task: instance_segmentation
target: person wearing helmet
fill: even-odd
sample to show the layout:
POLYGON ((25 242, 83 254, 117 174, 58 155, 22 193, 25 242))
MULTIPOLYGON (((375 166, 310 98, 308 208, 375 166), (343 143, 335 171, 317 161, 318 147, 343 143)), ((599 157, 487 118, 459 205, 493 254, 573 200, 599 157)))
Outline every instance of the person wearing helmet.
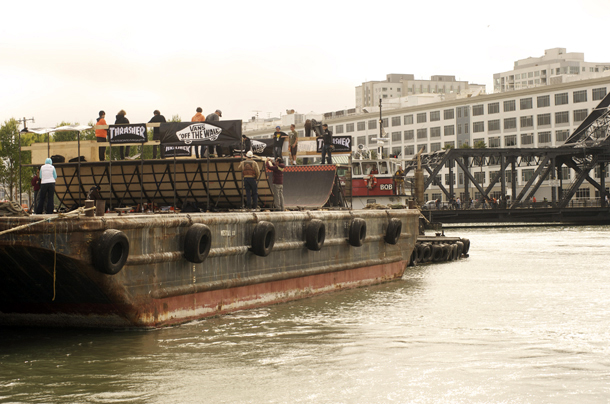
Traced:
POLYGON ((251 209, 256 209, 258 205, 258 201, 257 180, 260 175, 260 169, 257 162, 253 161, 253 154, 251 150, 246 153, 246 160, 244 160, 240 163, 239 168, 242 172, 244 182, 244 186, 246 194, 246 208, 251 209))

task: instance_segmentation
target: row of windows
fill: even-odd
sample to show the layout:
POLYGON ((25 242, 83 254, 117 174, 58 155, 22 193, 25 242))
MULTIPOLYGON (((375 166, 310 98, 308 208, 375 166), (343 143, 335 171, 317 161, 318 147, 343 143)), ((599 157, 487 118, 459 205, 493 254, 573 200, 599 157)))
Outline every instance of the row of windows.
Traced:
MULTIPOLYGON (((335 134, 348 133, 365 130, 367 125, 369 130, 377 128, 378 120, 369 120, 344 125, 336 125, 335 134)), ((391 126, 409 125, 414 123, 414 114, 401 116, 395 116, 391 118, 391 126)), ((579 90, 572 93, 573 103, 587 102, 587 90, 579 90)), ((536 96, 536 104, 538 108, 549 107, 551 103, 551 95, 536 96)), ((565 105, 569 103, 569 93, 554 94, 554 105, 565 105)), ((606 95, 606 87, 592 89, 592 100, 602 100, 606 95)), ((520 110, 533 109, 533 97, 519 99, 520 110)), ((517 100, 508 100, 503 102, 503 112, 517 111, 517 100)), ((487 103, 487 114, 493 114, 500 113, 500 102, 487 103)), ((555 113, 557 123, 569 123, 568 111, 555 113), (559 113, 559 122, 557 120, 559 113)), ((472 105, 472 116, 478 116, 484 115, 484 104, 472 105)), ((581 122, 586 116, 586 109, 574 110, 574 122, 581 122)), ((415 123, 428 123, 428 112, 423 112, 415 114, 415 123)), ((454 108, 443 110, 443 120, 450 120, 456 117, 454 108)), ((429 122, 441 121, 441 110, 429 112, 429 122)), ((550 125, 550 114, 540 114, 538 118, 539 125, 550 125), (539 123, 542 115, 546 117, 542 120, 546 121, 548 115, 548 123, 539 123)), ((457 118, 469 116, 469 107, 457 107, 457 118)), ((475 122, 476 129, 473 125, 473 132, 477 133, 483 131, 481 122, 475 122)), ((389 118, 383 118, 382 123, 383 127, 389 127, 389 118)), ((499 130, 499 122, 496 126, 496 121, 488 121, 491 126, 498 128, 489 130, 499 130)), ((468 127, 464 127, 464 133, 468 133, 468 127)), ((458 126, 458 134, 462 133, 458 126)), ((505 130, 512 127, 507 127, 505 122, 505 130)))

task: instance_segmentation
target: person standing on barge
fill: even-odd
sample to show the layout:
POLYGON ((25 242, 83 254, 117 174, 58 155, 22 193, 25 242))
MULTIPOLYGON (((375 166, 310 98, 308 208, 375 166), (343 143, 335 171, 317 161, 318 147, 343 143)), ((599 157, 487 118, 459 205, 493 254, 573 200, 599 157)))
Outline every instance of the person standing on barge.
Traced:
POLYGON ((332 151, 333 147, 332 140, 332 131, 329 130, 327 124, 322 124, 322 134, 323 144, 321 154, 322 159, 321 164, 325 164, 325 157, 328 156, 327 160, 327 164, 332 164, 332 151))
POLYGON ((272 179, 274 199, 274 207, 280 211, 284 211, 283 179, 283 173, 285 166, 281 157, 275 158, 275 164, 272 159, 266 158, 266 164, 267 168, 273 171, 273 179, 272 179))
MULTIPOLYGON (((219 118, 223 116, 221 110, 217 109, 215 112, 210 114, 206 116, 206 122, 216 122, 220 120, 219 118)), ((210 153, 210 156, 215 156, 221 154, 216 152, 221 150, 219 146, 217 151, 217 146, 208 146, 208 153, 210 153)))
POLYGON ((276 126, 276 130, 273 135, 273 154, 274 160, 278 160, 277 159, 282 157, 282 152, 284 139, 288 138, 287 134, 281 131, 281 127, 280 126, 276 126))
POLYGON ((289 140, 289 147, 291 163, 293 165, 297 165, 296 158, 298 146, 298 133, 295 129, 295 125, 291 123, 290 127, 289 140))
MULTIPOLYGON (((121 125, 130 123, 128 119, 126 117, 126 113, 124 110, 120 110, 116 116, 115 125, 121 124, 121 125)), ((120 156, 121 160, 124 160, 126 155, 128 158, 130 154, 130 146, 120 146, 119 149, 120 156)))
MULTIPOLYGON (((107 129, 96 129, 95 132, 96 139, 98 143, 102 142, 103 143, 107 142, 107 129)), ((105 118, 105 111, 101 110, 97 119, 96 125, 107 125, 105 118)), ((105 161, 106 147, 101 145, 98 149, 98 153, 99 161, 105 161)))
POLYGON ((257 163, 253 159, 253 154, 251 150, 246 153, 246 159, 240 163, 239 168, 241 170, 244 181, 244 185, 246 196, 246 208, 251 209, 256 209, 258 206, 258 202, 257 181, 260 175, 260 169, 257 163))
POLYGON ((55 168, 52 164, 51 158, 47 158, 44 165, 41 167, 39 175, 41 179, 41 186, 39 194, 39 202, 36 210, 36 214, 42 214, 45 200, 47 198, 45 213, 52 214, 54 209, 54 205, 55 183, 57 176, 55 168))
MULTIPOLYGON (((196 114, 192 117, 191 122, 205 122, 206 118, 202 113, 202 108, 197 106, 196 110, 196 114)), ((196 158, 200 158, 200 150, 201 152, 201 158, 203 158, 204 157, 207 146, 195 145, 194 147, 196 158)))
MULTIPOLYGON (((161 115, 159 110, 155 110, 152 115, 154 115, 148 123, 165 123, 166 121, 165 116, 161 115)), ((157 159, 157 150, 159 149, 161 158, 164 158, 164 150, 162 146, 158 145, 153 145, 153 159, 157 159)), ((160 141, 160 131, 159 127, 153 127, 153 140, 160 141)))

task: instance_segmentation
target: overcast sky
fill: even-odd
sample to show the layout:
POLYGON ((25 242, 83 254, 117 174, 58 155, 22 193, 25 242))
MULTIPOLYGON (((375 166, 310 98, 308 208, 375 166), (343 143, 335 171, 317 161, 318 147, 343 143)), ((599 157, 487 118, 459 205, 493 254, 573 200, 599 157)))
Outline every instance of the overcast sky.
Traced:
POLYGON ((290 108, 300 113, 331 111, 355 107, 355 87, 365 81, 384 80, 387 73, 412 73, 417 78, 429 79, 431 75, 455 75, 458 79, 487 85, 487 91, 492 93, 492 74, 512 69, 515 59, 543 56, 545 49, 564 47, 569 52, 584 52, 587 62, 610 62, 610 50, 605 44, 610 1, 438 1, 215 1, 184 2, 180 1, 3 1, 0 28, 0 120, 27 117, 37 120, 31 127, 53 126, 62 121, 84 124, 95 119, 100 108, 105 110, 109 124, 120 109, 125 109, 131 122, 147 122, 152 116, 152 111, 158 108, 168 119, 175 114, 188 121, 200 105, 206 114, 221 108, 224 119, 248 119, 253 115, 278 117, 290 108))

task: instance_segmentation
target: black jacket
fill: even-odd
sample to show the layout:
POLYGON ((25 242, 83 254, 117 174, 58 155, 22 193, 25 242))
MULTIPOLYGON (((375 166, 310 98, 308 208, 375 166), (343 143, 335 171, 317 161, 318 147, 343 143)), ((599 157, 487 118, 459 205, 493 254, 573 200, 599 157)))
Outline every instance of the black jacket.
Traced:
POLYGON ((130 123, 128 119, 123 115, 116 115, 115 125, 116 124, 128 124, 130 123))
MULTIPOLYGON (((162 115, 154 115, 149 122, 150 123, 165 123, 166 121, 165 117, 162 115)), ((160 132, 159 127, 154 127, 153 130, 153 140, 160 140, 160 132)))

